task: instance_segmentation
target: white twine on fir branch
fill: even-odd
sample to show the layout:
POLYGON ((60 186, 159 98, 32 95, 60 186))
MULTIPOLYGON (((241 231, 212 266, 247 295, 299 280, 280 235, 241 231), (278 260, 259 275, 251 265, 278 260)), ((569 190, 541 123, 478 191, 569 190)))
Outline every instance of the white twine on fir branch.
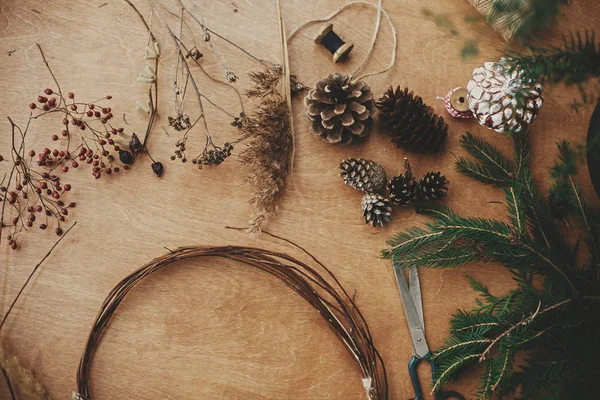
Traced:
POLYGON ((345 10, 353 6, 359 5, 373 7, 377 9, 377 19, 369 48, 363 60, 352 74, 355 75, 360 71, 370 58, 380 29, 381 19, 381 15, 385 16, 393 37, 393 48, 389 63, 385 68, 379 71, 365 74, 355 79, 360 80, 368 77, 382 74, 390 70, 395 64, 397 49, 397 39, 395 27, 389 15, 385 10, 382 5, 383 0, 379 0, 378 3, 373 3, 359 0, 350 2, 344 5, 329 15, 323 18, 313 20, 306 22, 295 29, 289 34, 287 40, 291 41, 298 32, 311 25, 329 21, 345 10))

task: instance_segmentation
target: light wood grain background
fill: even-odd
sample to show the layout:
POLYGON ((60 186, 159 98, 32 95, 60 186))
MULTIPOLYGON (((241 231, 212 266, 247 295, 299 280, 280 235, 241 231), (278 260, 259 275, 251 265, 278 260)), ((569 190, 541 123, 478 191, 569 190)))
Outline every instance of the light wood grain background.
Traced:
MULTIPOLYGON (((108 329, 96 355, 91 376, 94 399, 364 399, 360 375, 351 358, 313 309, 277 280, 238 264, 183 262, 148 279, 131 292, 108 329)), ((263 235, 253 240, 242 233, 224 229, 225 225, 241 226, 246 224, 252 188, 243 185, 247 172, 234 160, 200 171, 189 164, 169 161, 179 134, 167 128, 167 115, 173 115, 172 80, 176 53, 156 18, 153 24, 163 49, 160 80, 160 116, 149 143, 152 154, 166 165, 164 177, 156 179, 145 156, 127 173, 95 181, 86 167, 66 174, 73 187, 69 198, 79 203, 68 218, 79 223, 37 274, 0 334, 5 346, 35 372, 54 398, 67 398, 75 388, 75 372, 92 321, 107 292, 126 274, 169 248, 191 244, 244 244, 299 253, 263 235)), ((362 224, 359 193, 341 183, 336 166, 345 156, 375 159, 392 175, 400 170, 404 152, 393 147, 377 127, 366 142, 346 147, 330 146, 309 134, 301 98, 294 99, 294 111, 297 148, 295 170, 278 217, 267 228, 304 246, 333 270, 348 290, 354 291, 386 363, 392 399, 404 399, 414 395, 406 369, 412 347, 390 264, 377 256, 389 235, 424 221, 410 208, 395 210, 393 223, 380 230, 362 224)), ((135 100, 145 100, 145 86, 135 81, 144 66, 145 30, 127 4, 118 0, 53 1, 3 0, 0 4, 0 115, 24 124, 29 111, 26 105, 52 83, 34 44, 41 43, 64 90, 75 92, 78 99, 89 100, 112 94, 111 108, 120 123, 125 112, 128 132, 144 132, 146 116, 135 111, 135 100)), ((398 57, 391 72, 367 80, 378 97, 389 84, 408 86, 442 114, 444 103, 434 98, 457 86, 465 86, 474 67, 497 58, 505 46, 500 36, 483 23, 467 23, 464 17, 477 15, 466 0, 383 1, 398 31, 398 57), (469 40, 477 41, 479 55, 464 61, 459 52, 469 40), (457 34, 446 27, 449 20, 457 34), (439 18, 425 15, 424 8, 439 18)), ((501 293, 513 285, 508 273, 494 265, 473 265, 457 270, 423 270, 421 276, 427 335, 431 348, 443 343, 449 317, 458 308, 471 308, 475 297, 464 276, 467 272, 501 293)), ((453 170, 454 156, 463 153, 456 139, 466 130, 483 135, 508 151, 511 141, 471 122, 448 119, 450 127, 446 151, 438 155, 410 155, 414 171, 442 170, 452 183, 445 203, 465 215, 505 218, 502 192, 468 181, 453 170)), ((209 26, 262 58, 277 61, 280 53, 274 0, 194 1, 209 26)), ((353 71, 366 52, 376 16, 372 8, 354 7, 335 18, 336 31, 357 46, 346 64, 333 65, 330 54, 312 42, 319 25, 306 28, 289 45, 292 70, 307 86, 334 70, 353 71)), ((562 137, 583 144, 592 110, 588 107, 574 114, 568 105, 577 93, 560 86, 545 88, 545 103, 532 129, 534 176, 546 189, 556 141, 562 137)), ((5 311, 30 270, 56 239, 52 233, 35 230, 23 236, 20 251, 9 251, 5 241, 0 249, 0 312, 5 311)), ((600 26, 600 4, 595 0, 581 0, 566 8, 553 29, 538 35, 543 44, 558 44, 562 32, 600 26)), ((317 1, 281 0, 288 32, 305 21, 325 16, 344 4, 344 0, 317 1)), ((217 49, 239 80, 240 89, 248 86, 247 73, 258 65, 219 39, 213 39, 217 49)), ((239 112, 234 94, 197 75, 202 92, 232 112, 239 112)), ((391 50, 391 33, 384 23, 367 70, 377 70, 387 64, 391 50)), ((210 106, 206 113, 214 136, 221 143, 238 134, 223 115, 210 106)), ((58 120, 34 124, 29 137, 33 148, 51 145, 50 135, 60 129, 58 120)), ((0 154, 9 154, 9 123, 0 122, 0 154)), ((206 47, 203 65, 221 79, 224 73, 206 47)), ((473 399, 477 380, 466 378, 455 387, 473 399)), ((200 149, 204 133, 195 128, 188 146, 191 154, 200 149)), ((586 173, 580 174, 586 194, 593 193, 586 173)), ((150 9, 147 1, 134 1, 147 17, 150 9)), ((190 97, 188 112, 197 116, 196 105, 190 97)), ((430 380, 430 370, 421 369, 424 384, 430 380)), ((165 5, 176 12, 176 2, 164 0, 165 5)), ((0 398, 9 396, 1 381, 0 398)), ((199 43, 203 34, 192 25, 199 43)))

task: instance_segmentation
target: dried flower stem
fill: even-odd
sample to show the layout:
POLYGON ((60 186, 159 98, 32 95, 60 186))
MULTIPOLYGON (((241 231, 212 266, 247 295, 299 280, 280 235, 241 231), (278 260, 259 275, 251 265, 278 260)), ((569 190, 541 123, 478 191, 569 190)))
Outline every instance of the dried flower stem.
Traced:
POLYGON ((57 240, 44 256, 36 265, 15 297, 9 308, 5 314, 0 324, 0 331, 5 323, 12 310, 23 292, 28 285, 33 276, 46 259, 49 257, 52 252, 66 236, 77 223, 76 220, 57 240))

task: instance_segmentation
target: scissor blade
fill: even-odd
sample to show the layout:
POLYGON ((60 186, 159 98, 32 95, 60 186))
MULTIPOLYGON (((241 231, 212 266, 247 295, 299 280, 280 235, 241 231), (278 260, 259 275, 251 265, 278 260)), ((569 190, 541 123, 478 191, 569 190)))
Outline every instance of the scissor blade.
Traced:
POLYGON ((394 271, 396 276, 398 288, 401 296, 407 322, 411 336, 413 347, 413 354, 420 358, 424 357, 429 351, 425 338, 423 326, 412 297, 408 283, 401 267, 395 264, 394 265, 394 271))
POLYGON ((425 330, 424 318, 420 284, 419 277, 417 269, 415 265, 412 265, 409 270, 409 282, 411 295, 418 315, 420 320, 424 332, 425 330))

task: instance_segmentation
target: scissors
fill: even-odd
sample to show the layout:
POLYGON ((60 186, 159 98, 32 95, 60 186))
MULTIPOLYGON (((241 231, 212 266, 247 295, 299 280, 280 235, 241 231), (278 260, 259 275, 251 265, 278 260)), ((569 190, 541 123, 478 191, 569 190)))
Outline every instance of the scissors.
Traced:
MULTIPOLYGON (((405 270, 400 266, 394 263, 394 269, 412 341, 413 354, 408 364, 409 373, 415 394, 414 400, 422 400, 424 399, 417 371, 417 367, 420 362, 424 360, 430 363, 432 371, 432 375, 435 374, 437 367, 427 344, 425 336, 425 332, 420 284, 416 266, 410 266, 409 271, 410 288, 403 271, 405 270)), ((443 400, 453 398, 461 400, 465 400, 465 397, 458 393, 453 391, 439 391, 434 394, 434 400, 443 400)))

